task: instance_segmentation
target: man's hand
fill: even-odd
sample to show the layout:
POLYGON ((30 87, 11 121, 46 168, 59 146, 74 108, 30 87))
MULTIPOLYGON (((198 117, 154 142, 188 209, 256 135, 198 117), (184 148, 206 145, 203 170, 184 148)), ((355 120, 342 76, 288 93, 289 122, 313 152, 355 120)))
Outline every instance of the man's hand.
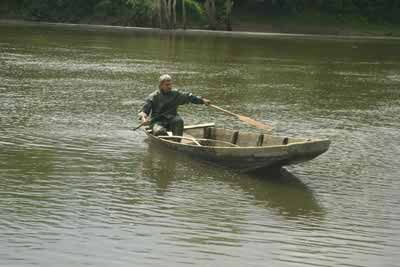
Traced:
POLYGON ((145 126, 149 125, 150 123, 150 119, 148 115, 146 113, 142 112, 138 115, 141 117, 142 124, 145 126))
POLYGON ((209 105, 211 104, 211 101, 205 98, 203 98, 203 103, 208 106, 209 105))
POLYGON ((142 117, 142 122, 144 126, 146 126, 150 124, 150 120, 149 117, 142 117))

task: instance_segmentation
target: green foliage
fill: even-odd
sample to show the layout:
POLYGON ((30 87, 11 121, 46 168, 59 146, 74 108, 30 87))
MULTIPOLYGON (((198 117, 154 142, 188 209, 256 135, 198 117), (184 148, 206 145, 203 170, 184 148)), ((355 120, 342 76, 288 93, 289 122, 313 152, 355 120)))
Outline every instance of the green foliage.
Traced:
POLYGON ((44 20, 67 21, 73 21, 93 12, 93 8, 98 1, 96 0, 88 0, 84 1, 74 0, 58 0, 56 1, 52 0, 25 0, 21 3, 21 7, 26 15, 31 17, 35 19, 44 20))
POLYGON ((111 0, 102 0, 95 5, 94 9, 94 13, 101 16, 106 16, 111 14, 113 3, 111 0))
POLYGON ((323 14, 331 15, 335 15, 339 18, 349 17, 354 16, 359 18, 355 20, 363 20, 363 18, 371 22, 385 22, 396 23, 400 22, 400 0, 377 0, 373 1, 369 0, 265 0, 264 5, 269 7, 269 13, 278 14, 293 15, 302 14, 310 10, 316 10, 323 14))
MULTIPOLYGON (((204 6, 195 0, 184 0, 185 2, 186 9, 189 16, 193 18, 194 20, 198 21, 202 21, 205 17, 205 13, 204 6)), ((181 4, 181 0, 177 3, 180 5, 181 4)))
POLYGON ((185 2, 186 7, 188 10, 192 10, 193 13, 196 14, 203 16, 205 13, 203 5, 202 5, 194 0, 184 0, 185 2))
POLYGON ((127 0, 126 4, 128 5, 129 9, 129 14, 135 25, 145 25, 146 23, 147 22, 151 20, 154 11, 156 7, 155 2, 156 1, 146 0, 127 0))
MULTIPOLYGON (((0 12, 12 14, 21 14, 26 18, 49 21, 69 21, 76 22, 86 18, 99 17, 111 17, 118 18, 122 21, 128 21, 128 24, 140 25, 148 25, 153 19, 156 0, 0 0, 0 12)), ((268 16, 280 15, 287 16, 301 16, 305 14, 317 14, 322 16, 326 15, 336 17, 338 21, 346 22, 353 21, 366 24, 371 23, 379 23, 383 24, 387 23, 396 24, 400 23, 400 0, 284 0, 235 0, 235 8, 239 11, 241 7, 246 6, 257 5, 256 13, 268 16)), ((188 17, 198 20, 204 19, 205 15, 203 4, 205 0, 184 0, 187 8, 188 17)), ((217 12, 218 17, 224 16, 224 0, 216 0, 217 12)), ((177 0, 179 14, 182 1, 177 0)))

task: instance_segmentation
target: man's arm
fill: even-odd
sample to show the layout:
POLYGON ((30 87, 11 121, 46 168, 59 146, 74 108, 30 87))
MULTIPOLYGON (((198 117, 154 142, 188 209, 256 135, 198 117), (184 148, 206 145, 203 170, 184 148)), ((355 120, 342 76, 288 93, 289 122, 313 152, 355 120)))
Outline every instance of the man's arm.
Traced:
POLYGON ((186 92, 179 92, 179 105, 181 105, 190 103, 197 104, 203 104, 208 105, 211 103, 209 99, 203 98, 199 96, 193 95, 192 93, 186 92))
POLYGON ((150 118, 149 116, 152 110, 152 102, 153 104, 152 96, 148 96, 150 97, 146 98, 145 102, 142 108, 140 113, 139 114, 140 120, 141 118, 142 123, 145 123, 145 125, 149 124, 150 120, 150 118))

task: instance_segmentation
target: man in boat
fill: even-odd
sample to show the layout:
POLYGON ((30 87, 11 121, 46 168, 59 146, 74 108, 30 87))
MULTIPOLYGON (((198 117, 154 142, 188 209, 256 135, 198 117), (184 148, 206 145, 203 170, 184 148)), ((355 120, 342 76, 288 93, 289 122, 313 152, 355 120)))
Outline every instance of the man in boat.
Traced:
POLYGON ((196 96, 191 93, 178 91, 172 89, 172 78, 168 75, 162 75, 159 79, 159 89, 151 94, 147 97, 139 115, 144 125, 149 125, 153 132, 153 134, 158 136, 163 135, 167 135, 167 131, 172 131, 174 136, 183 136, 184 122, 177 112, 178 106, 190 103, 197 104, 201 104, 210 105, 210 100, 197 96, 196 96))

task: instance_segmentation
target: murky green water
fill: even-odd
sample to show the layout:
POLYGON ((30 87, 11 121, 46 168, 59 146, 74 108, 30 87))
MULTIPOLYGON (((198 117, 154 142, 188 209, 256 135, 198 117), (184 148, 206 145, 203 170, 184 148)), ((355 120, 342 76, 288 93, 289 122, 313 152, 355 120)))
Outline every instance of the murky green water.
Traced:
MULTIPOLYGON (((183 36, 74 30, 60 27, 38 27, 2 25, 0 29, 0 266, 185 266, 398 266, 400 253, 400 40, 349 40, 285 38, 235 38, 183 36), (283 174, 245 175, 210 166, 150 145, 142 133, 129 130, 136 124, 136 113, 144 97, 156 88, 158 75, 165 72, 174 75, 176 87, 208 97, 221 106, 273 124, 277 134, 329 138, 333 143, 328 153, 306 164, 290 167, 283 174)), ((187 123, 214 121, 227 127, 247 128, 243 124, 203 106, 186 106, 180 110, 187 123)))

